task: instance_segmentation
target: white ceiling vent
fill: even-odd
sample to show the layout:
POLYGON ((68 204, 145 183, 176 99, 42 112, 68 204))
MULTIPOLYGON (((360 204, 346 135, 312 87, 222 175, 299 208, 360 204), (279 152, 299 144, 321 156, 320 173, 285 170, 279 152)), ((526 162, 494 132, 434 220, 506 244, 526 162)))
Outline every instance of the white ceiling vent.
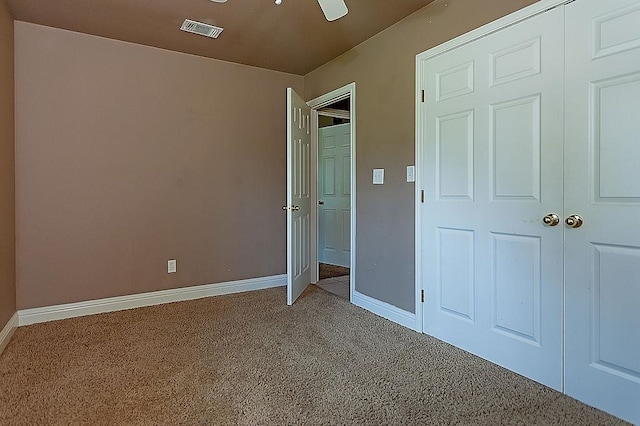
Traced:
POLYGON ((184 31, 212 38, 216 38, 220 35, 223 30, 223 28, 218 27, 208 24, 195 21, 186 18, 180 29, 184 31))

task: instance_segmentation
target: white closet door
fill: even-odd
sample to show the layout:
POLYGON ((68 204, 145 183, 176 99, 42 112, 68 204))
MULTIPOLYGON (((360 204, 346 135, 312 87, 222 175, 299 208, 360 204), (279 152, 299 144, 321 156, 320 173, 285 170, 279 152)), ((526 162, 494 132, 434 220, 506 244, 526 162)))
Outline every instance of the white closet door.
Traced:
POLYGON ((585 223, 579 228, 566 230, 566 391, 569 395, 640 425, 640 0, 580 0, 566 6, 566 167, 565 171, 566 215, 577 214, 583 217, 585 223))
POLYGON ((422 206, 423 282, 425 301, 423 312, 423 331, 556 389, 562 388, 563 232, 561 225, 551 227, 543 225, 542 218, 552 212, 562 217, 563 137, 563 8, 557 8, 429 60, 423 69, 426 95, 423 149, 425 202, 422 206))

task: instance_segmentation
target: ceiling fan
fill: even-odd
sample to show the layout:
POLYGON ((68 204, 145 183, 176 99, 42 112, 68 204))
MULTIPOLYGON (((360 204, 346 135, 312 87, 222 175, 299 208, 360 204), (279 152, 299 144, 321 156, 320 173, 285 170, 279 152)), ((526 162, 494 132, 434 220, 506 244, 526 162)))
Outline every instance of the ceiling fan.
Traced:
MULTIPOLYGON (((348 13, 348 9, 346 5, 344 0, 317 0, 325 16, 328 21, 333 21, 338 19, 344 16, 348 13)), ((228 0, 210 0, 215 2, 222 3, 226 2, 228 0)), ((275 0, 275 4, 280 5, 282 2, 282 0, 275 0)))
POLYGON ((328 21, 333 21, 338 19, 344 16, 348 13, 348 9, 344 1, 345 0, 317 0, 325 16, 328 21))

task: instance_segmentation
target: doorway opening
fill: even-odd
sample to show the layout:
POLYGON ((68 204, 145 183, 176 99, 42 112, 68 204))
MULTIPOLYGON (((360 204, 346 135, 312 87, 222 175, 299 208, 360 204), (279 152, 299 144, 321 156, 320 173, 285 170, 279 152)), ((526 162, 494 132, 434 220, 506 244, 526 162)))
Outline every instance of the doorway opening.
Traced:
POLYGON ((317 164, 318 176, 317 180, 318 202, 318 260, 319 280, 317 284, 322 289, 349 300, 350 244, 350 222, 351 216, 350 205, 351 195, 350 184, 351 146, 350 99, 346 98, 318 110, 318 150, 317 164))
POLYGON ((312 282, 321 288, 347 300, 351 300, 355 285, 355 91, 355 82, 308 102, 312 116, 312 138, 311 157, 312 171, 311 181, 318 184, 312 186, 312 199, 316 200, 316 209, 312 209, 312 230, 311 246, 312 262, 312 282))

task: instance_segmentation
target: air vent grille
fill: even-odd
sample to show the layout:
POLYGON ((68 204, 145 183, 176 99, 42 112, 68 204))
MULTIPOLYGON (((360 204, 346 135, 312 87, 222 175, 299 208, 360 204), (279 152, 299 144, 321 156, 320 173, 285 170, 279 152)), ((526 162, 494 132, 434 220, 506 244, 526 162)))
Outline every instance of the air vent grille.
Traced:
POLYGON ((223 30, 223 28, 218 27, 204 23, 198 22, 186 18, 180 29, 186 32, 192 33, 212 38, 216 38, 220 35, 223 30))

